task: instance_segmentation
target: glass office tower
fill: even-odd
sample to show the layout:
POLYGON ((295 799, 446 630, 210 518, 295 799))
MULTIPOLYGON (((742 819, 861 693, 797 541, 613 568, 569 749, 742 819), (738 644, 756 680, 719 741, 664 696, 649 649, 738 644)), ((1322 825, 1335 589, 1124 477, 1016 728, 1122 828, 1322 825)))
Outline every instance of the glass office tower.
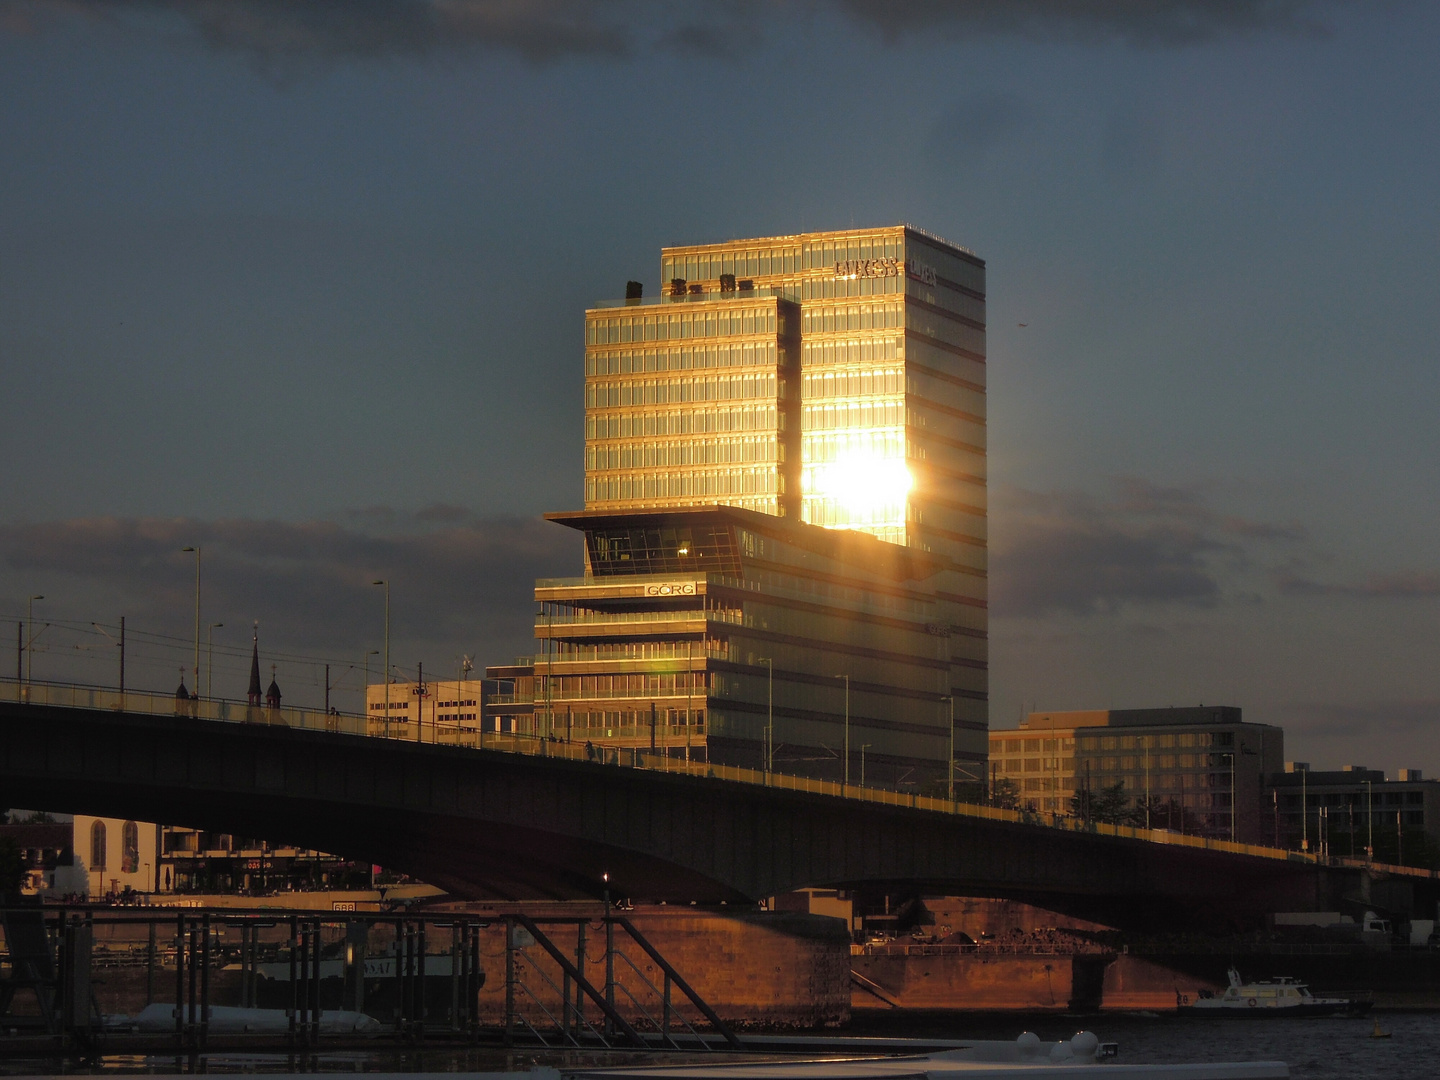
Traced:
POLYGON ((819 233, 663 249, 661 272, 668 289, 683 280, 686 290, 717 291, 725 274, 792 297, 801 305, 802 520, 823 526, 856 529, 897 544, 943 553, 962 566, 985 571, 985 267, 975 255, 908 225, 877 229, 819 233))
MULTIPOLYGON (((587 532, 587 579, 599 587, 623 562, 608 551, 672 551, 679 571, 699 537, 676 533, 672 510, 724 506, 765 515, 771 550, 812 554, 778 563, 757 555, 726 576, 791 613, 765 615, 754 627, 787 627, 771 643, 735 648, 733 632, 712 633, 726 619, 657 616, 677 603, 671 594, 604 596, 579 583, 540 583, 537 631, 548 653, 537 661, 537 696, 556 693, 564 664, 610 665, 606 705, 568 698, 569 717, 608 715, 602 738, 648 740, 647 725, 666 728, 656 689, 682 692, 673 666, 684 654, 686 739, 712 739, 727 759, 755 761, 755 730, 744 720, 762 699, 779 735, 787 771, 830 773, 843 717, 833 701, 837 678, 852 685, 851 741, 870 750, 871 778, 902 785, 944 770, 947 752, 963 777, 984 781, 987 720, 984 263, 971 253, 909 225, 664 248, 660 295, 599 305, 586 313, 586 515, 557 517, 587 532), (872 619, 901 596, 923 614, 924 641, 874 643, 872 619), (897 549, 910 552, 881 603, 869 575, 897 549), (919 657, 944 670, 931 685, 905 666, 919 657), (867 534, 881 544, 872 546, 823 534, 867 534)), ((708 582, 686 579, 690 598, 720 596, 708 582)), ((587 693, 589 666, 562 693, 587 693)), ((751 594, 739 617, 748 628, 760 597, 751 594)))
POLYGON ((726 504, 783 516, 797 515, 800 495, 798 397, 799 307, 768 290, 718 288, 710 292, 683 290, 647 302, 637 298, 586 312, 586 508, 605 509, 726 504))

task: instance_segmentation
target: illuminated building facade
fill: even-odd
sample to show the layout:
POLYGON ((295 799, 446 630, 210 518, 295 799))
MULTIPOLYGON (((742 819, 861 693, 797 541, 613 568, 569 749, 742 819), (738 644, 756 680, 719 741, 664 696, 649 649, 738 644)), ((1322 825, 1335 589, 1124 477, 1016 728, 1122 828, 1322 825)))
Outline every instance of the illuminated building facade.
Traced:
POLYGON ((984 263, 971 253, 912 227, 904 225, 663 249, 661 295, 596 306, 585 314, 585 514, 555 517, 587 533, 586 578, 537 586, 537 635, 547 651, 536 659, 537 723, 558 726, 556 700, 606 739, 649 743, 649 731, 704 744, 728 760, 758 762, 771 752, 790 771, 836 774, 841 728, 850 728, 852 778, 867 754, 871 780, 903 786, 946 773, 947 752, 965 777, 983 782, 987 723, 984 263), (705 544, 731 545, 733 561, 701 566, 694 561, 705 544), (642 591, 671 584, 693 590, 679 596, 642 591), (848 677, 851 723, 836 693, 848 677), (716 506, 762 515, 754 519, 717 515, 716 506), (642 593, 613 593, 620 576, 642 593), (756 707, 766 712, 765 732, 753 726, 756 707))
MULTIPOLYGON (((636 747, 666 757, 740 765, 837 780, 845 778, 875 786, 923 786, 937 794, 951 746, 949 683, 951 641, 936 588, 949 572, 943 559, 851 531, 829 530, 742 508, 713 506, 639 511, 590 511, 549 516, 586 535, 586 574, 580 578, 539 581, 536 631, 543 651, 535 657, 535 735, 604 747, 636 747)), ((959 783, 984 775, 964 737, 954 749, 959 783)))
POLYGON ((1202 707, 1031 713, 1016 730, 992 730, 989 735, 992 785, 1010 781, 1022 807, 1042 812, 1068 814, 1075 808, 1072 799, 1080 792, 1096 793, 1120 783, 1133 809, 1133 823, 1230 840, 1232 827, 1239 842, 1268 843, 1271 837, 1268 777, 1278 771, 1283 758, 1283 729, 1270 725, 1243 722, 1239 707, 1202 707))

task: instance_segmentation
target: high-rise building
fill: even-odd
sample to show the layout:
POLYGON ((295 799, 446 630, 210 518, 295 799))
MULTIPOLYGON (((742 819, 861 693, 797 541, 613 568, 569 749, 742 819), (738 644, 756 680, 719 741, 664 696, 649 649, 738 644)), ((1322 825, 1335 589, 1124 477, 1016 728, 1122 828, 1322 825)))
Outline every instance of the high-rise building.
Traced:
POLYGON ((908 225, 664 249, 660 295, 597 305, 586 313, 585 512, 552 516, 586 533, 586 577, 537 583, 536 725, 553 735, 563 706, 567 731, 640 745, 652 738, 747 764, 771 760, 789 771, 845 775, 901 785, 947 776, 947 755, 964 779, 983 780, 987 725, 984 263, 973 254, 908 225))

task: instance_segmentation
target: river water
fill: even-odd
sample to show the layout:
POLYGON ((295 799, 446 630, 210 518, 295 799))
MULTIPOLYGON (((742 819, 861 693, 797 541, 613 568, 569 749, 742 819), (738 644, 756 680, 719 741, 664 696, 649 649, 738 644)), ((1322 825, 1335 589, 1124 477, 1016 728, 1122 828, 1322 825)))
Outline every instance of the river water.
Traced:
MULTIPOLYGON (((826 1033, 898 1037, 1011 1039, 1028 1028, 1046 1040, 1065 1039, 1081 1028, 1093 1031, 1103 1040, 1120 1044, 1120 1063, 1273 1060, 1286 1062, 1296 1080, 1437 1080, 1440 1076, 1440 1013, 1381 1013, 1378 1020, 1390 1038, 1373 1038, 1374 1019, 1283 1019, 1279 1020, 1203 1019, 1121 1014, 1084 1017, 922 1013, 861 1014, 847 1030, 826 1033)), ((0 1059, 0 1075, 131 1073, 159 1075, 198 1072, 220 1073, 345 1072, 491 1072, 524 1070, 536 1065, 595 1067, 644 1061, 703 1061, 704 1055, 652 1055, 511 1051, 492 1048, 456 1048, 395 1049, 382 1044, 369 1051, 323 1052, 302 1062, 283 1054, 209 1055, 196 1060, 170 1057, 109 1057, 89 1066, 53 1061, 0 1059)))

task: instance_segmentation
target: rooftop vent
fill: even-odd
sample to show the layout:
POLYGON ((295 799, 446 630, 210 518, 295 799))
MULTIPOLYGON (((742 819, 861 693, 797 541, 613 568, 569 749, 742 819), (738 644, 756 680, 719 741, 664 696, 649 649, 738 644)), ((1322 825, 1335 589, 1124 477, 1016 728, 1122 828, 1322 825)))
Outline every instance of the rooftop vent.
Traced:
POLYGON ((643 283, 631 280, 626 282, 626 289, 625 296, 626 300, 640 300, 643 296, 643 283))
POLYGON ((686 292, 686 278, 671 278, 670 285, 670 296, 683 296, 686 292))
POLYGON ((743 279, 738 282, 739 291, 750 291, 754 289, 754 281, 750 279, 743 279))

